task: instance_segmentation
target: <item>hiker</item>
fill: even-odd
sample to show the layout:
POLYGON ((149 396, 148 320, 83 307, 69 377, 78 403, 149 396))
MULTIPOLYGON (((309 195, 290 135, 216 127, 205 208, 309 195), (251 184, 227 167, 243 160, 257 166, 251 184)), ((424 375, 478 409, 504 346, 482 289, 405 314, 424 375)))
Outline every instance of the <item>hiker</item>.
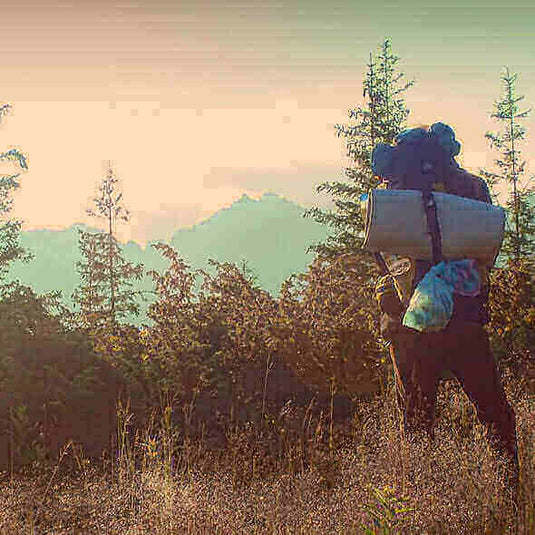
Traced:
MULTIPOLYGON (((484 326, 489 319, 485 307, 488 295, 488 274, 485 267, 470 259, 449 262, 440 255, 440 230, 435 219, 427 215, 428 231, 433 240, 433 260, 400 258, 393 255, 383 258, 376 255, 385 273, 378 281, 376 293, 381 312, 381 330, 383 337, 390 342, 390 351, 396 376, 398 395, 404 406, 403 428, 407 434, 425 430, 432 438, 435 403, 439 380, 447 373, 455 376, 476 408, 479 420, 494 430, 497 449, 511 459, 517 478, 518 462, 514 412, 507 400, 484 326), (418 291, 425 291, 425 284, 441 283, 449 277, 465 285, 452 291, 453 312, 440 319, 437 327, 427 330, 421 323, 427 321, 428 310, 417 310, 421 296, 416 295, 418 291)), ((488 188, 482 179, 463 170, 454 159, 460 153, 460 146, 451 127, 442 123, 436 123, 430 127, 422 127, 406 130, 399 134, 394 146, 378 144, 373 151, 372 164, 373 173, 381 179, 380 188, 399 190, 419 190, 428 197, 434 190, 492 204, 488 188)))

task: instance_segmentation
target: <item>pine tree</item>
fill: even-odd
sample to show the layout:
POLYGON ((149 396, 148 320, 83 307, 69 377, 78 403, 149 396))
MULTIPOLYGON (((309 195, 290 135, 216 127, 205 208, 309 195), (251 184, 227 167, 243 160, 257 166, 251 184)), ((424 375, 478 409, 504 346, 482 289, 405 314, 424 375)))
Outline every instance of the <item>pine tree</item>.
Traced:
MULTIPOLYGON (((32 257, 20 244, 20 235, 22 222, 19 220, 7 218, 12 209, 13 201, 12 195, 20 186, 19 179, 20 173, 10 175, 0 175, 0 279, 4 278, 8 272, 10 263, 18 259, 25 261, 29 261, 32 257)), ((17 149, 13 148, 0 154, 0 160, 8 160, 16 162, 23 171, 28 169, 26 156, 17 149)), ((6 115, 11 108, 9 104, 0 105, 0 119, 6 115)))
POLYGON ((520 122, 529 116, 530 109, 520 110, 519 103, 525 98, 516 94, 517 75, 505 67, 501 77, 503 92, 501 98, 494 103, 494 112, 490 115, 503 127, 499 133, 487 132, 485 136, 491 147, 501 154, 494 161, 497 168, 495 173, 484 169, 479 170, 492 188, 494 197, 498 201, 500 186, 507 186, 506 210, 508 218, 501 252, 507 261, 502 266, 492 270, 489 300, 490 321, 488 327, 494 354, 518 378, 525 379, 533 368, 533 346, 535 339, 535 280, 533 276, 535 255, 535 208, 532 203, 535 196, 535 190, 530 185, 530 179, 525 179, 526 163, 521 157, 520 147, 525 138, 526 130, 520 122))
POLYGON ((82 283, 72 296, 80 308, 84 324, 92 329, 98 326, 107 326, 112 332, 116 330, 119 320, 127 318, 131 314, 136 315, 140 312, 136 300, 139 293, 132 289, 134 280, 140 280, 143 275, 143 268, 142 264, 134 265, 126 261, 115 235, 117 221, 129 222, 129 213, 122 203, 122 194, 117 187, 118 180, 110 167, 99 186, 99 194, 93 200, 94 207, 87 210, 89 216, 106 220, 107 232, 93 232, 80 231, 79 242, 83 260, 77 264, 82 283))
POLYGON ((80 285, 73 294, 73 298, 80 309, 82 325, 94 332, 99 325, 108 323, 107 316, 104 312, 105 292, 105 259, 102 251, 105 250, 105 242, 109 237, 104 233, 95 233, 79 230, 79 247, 83 260, 76 263, 81 281, 80 285))
POLYGON ((337 136, 345 141, 346 155, 354 165, 345 169, 346 181, 324 182, 317 187, 317 192, 330 194, 333 198, 335 211, 326 211, 316 207, 307 211, 306 215, 333 228, 334 232, 324 244, 315 245, 314 249, 322 256, 331 257, 346 253, 353 254, 360 251, 365 223, 362 219, 359 202, 360 195, 375 187, 378 181, 371 171, 371 153, 378 142, 393 143, 397 134, 403 129, 409 112, 402 97, 403 93, 413 85, 413 81, 403 82, 404 74, 397 72, 396 65, 400 58, 392 53, 391 41, 388 37, 383 42, 376 57, 370 53, 366 76, 363 82, 363 97, 367 99, 366 105, 348 110, 350 123, 346 125, 335 124, 337 136))
POLYGON ((516 95, 516 86, 517 74, 509 72, 509 67, 505 67, 501 79, 503 87, 503 96, 494 103, 494 111, 490 116, 498 121, 503 127, 502 131, 498 133, 487 132, 485 136, 489 141, 491 147, 500 152, 501 156, 493 161, 499 170, 495 173, 482 169, 480 171, 494 191, 496 197, 496 188, 504 183, 510 187, 506 204, 509 220, 506 228, 502 250, 506 256, 517 261, 533 255, 535 242, 535 208, 532 203, 535 190, 530 185, 530 180, 523 179, 526 163, 521 157, 520 145, 525 139, 526 130, 519 121, 528 117, 530 109, 521 111, 518 105, 525 97, 516 95))
MULTIPOLYGON (((354 348, 349 359, 342 338, 346 340, 345 333, 340 339, 340 347, 334 352, 329 368, 331 386, 339 388, 345 384, 339 372, 347 366, 349 361, 354 370, 361 369, 376 373, 383 371, 380 350, 363 341, 378 340, 378 326, 377 308, 373 295, 373 281, 378 271, 371 255, 362 253, 365 224, 361 214, 360 196, 379 184, 371 169, 371 153, 378 142, 392 144, 404 127, 409 112, 401 95, 413 85, 412 81, 402 82, 403 74, 397 72, 396 67, 399 58, 392 53, 391 42, 388 38, 383 41, 376 56, 370 54, 366 75, 363 82, 363 94, 365 104, 349 111, 349 124, 335 126, 338 137, 344 139, 347 156, 353 165, 345 169, 346 181, 326 182, 318 186, 317 191, 332 195, 335 207, 333 211, 326 211, 316 208, 307 211, 307 215, 331 227, 334 231, 325 243, 312 247, 319 254, 311 268, 319 274, 304 281, 306 287, 302 292, 303 296, 311 295, 313 301, 322 287, 329 287, 330 299, 339 304, 349 302, 359 311, 358 320, 367 318, 356 336, 362 336, 362 344, 354 348), (345 273, 343 284, 332 284, 331 274, 339 273, 342 268, 345 273), (376 361, 373 365, 369 363, 370 358, 376 361)), ((358 386, 353 383, 353 388, 365 390, 370 383, 368 374, 361 374, 362 383, 358 386)), ((325 364, 319 356, 311 368, 316 364, 320 370, 325 371, 325 364)), ((350 312, 349 316, 352 320, 355 316, 350 312)), ((341 330, 348 329, 347 323, 341 330)), ((350 345, 355 342, 354 336, 350 345)))

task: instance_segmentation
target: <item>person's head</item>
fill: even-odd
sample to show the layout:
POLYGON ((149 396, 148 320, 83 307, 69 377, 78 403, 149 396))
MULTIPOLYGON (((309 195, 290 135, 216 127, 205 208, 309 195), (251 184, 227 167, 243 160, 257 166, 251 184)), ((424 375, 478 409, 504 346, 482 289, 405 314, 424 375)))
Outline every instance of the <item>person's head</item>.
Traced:
POLYGON ((422 183, 442 182, 447 175, 449 167, 455 163, 454 157, 460 153, 460 143, 456 140, 454 130, 444 123, 438 122, 429 127, 425 125, 404 130, 396 137, 394 146, 378 143, 372 152, 372 166, 373 174, 390 183, 392 188, 415 189, 422 189, 422 183))

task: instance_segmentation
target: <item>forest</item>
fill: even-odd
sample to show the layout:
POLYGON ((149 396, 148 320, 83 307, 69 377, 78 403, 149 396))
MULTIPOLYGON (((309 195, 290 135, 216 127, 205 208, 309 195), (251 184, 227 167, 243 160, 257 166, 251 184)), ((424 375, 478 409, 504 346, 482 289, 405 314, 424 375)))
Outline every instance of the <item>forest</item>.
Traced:
MULTIPOLYGON (((479 170, 508 217, 501 253, 491 273, 488 333, 509 400, 516 413, 520 469, 518 500, 507 485, 507 463, 492 447, 492 433, 479 423, 473 406, 454 379, 442 381, 438 394, 435 437, 409 440, 404 436, 387 343, 381 336, 374 284, 380 273, 370 254, 362 250, 364 224, 358 197, 378 185, 369 165, 372 148, 379 142, 392 144, 411 119, 404 96, 413 84, 401 72, 389 38, 371 54, 363 83, 363 102, 348 112, 348 124, 336 125, 336 133, 346 148, 348 163, 343 181, 322 183, 317 190, 333 199, 333 210, 309 209, 306 215, 330 228, 329 239, 314 246, 315 257, 306 270, 287 278, 276 297, 261 288, 249 266, 211 261, 211 272, 191 268, 177 249, 163 243, 152 245, 168 266, 160 273, 126 261, 115 235, 117 224, 128 224, 129 214, 111 166, 101 181, 87 214, 105 223, 105 232, 78 231, 82 259, 77 266, 80 282, 72 297, 75 307, 67 307, 56 292, 39 295, 31 288, 5 277, 14 260, 31 261, 32 253, 19 245, 22 222, 10 217, 14 192, 19 188, 28 159, 14 148, 0 154, 1 159, 15 162, 21 173, 0 178, 0 485, 0 532, 14 533, 535 533, 535 194, 521 150, 527 134, 522 122, 528 115, 515 91, 516 75, 505 68, 499 81, 503 90, 494 105, 495 132, 483 132, 496 159, 493 170, 479 170), (147 274, 153 281, 153 301, 147 309, 148 323, 142 326, 129 322, 143 297, 132 284, 147 274)), ((0 115, 4 121, 12 105, 2 105, 0 115)))

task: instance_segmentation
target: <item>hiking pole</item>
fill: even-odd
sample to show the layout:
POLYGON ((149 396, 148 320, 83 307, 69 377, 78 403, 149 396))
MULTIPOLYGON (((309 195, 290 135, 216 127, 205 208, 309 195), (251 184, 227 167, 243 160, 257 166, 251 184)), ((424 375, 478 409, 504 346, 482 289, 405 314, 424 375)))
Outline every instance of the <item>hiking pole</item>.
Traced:
POLYGON ((373 255, 376 262, 383 273, 383 275, 388 275, 391 273, 390 272, 386 263, 380 252, 374 252, 373 255))
MULTIPOLYGON (((397 364, 396 351, 395 345, 393 344, 392 340, 387 340, 388 344, 387 345, 388 352, 393 366, 394 378, 396 385, 396 403, 399 416, 401 437, 404 437, 403 413, 402 406, 404 402, 405 392, 404 386, 399 369, 397 364)), ((386 262, 380 252, 375 252, 373 255, 375 260, 383 275, 388 275, 392 276, 386 262)), ((403 303, 396 291, 396 295, 401 305, 403 303)))

